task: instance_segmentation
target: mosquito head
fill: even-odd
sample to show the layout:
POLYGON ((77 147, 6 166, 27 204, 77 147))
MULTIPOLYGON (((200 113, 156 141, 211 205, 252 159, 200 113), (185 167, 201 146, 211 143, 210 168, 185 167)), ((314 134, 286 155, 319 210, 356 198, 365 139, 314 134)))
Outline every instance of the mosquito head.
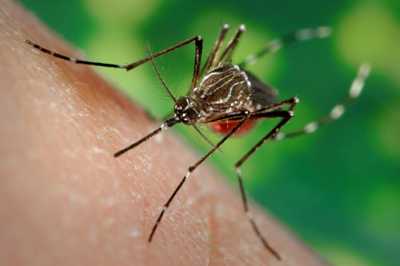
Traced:
POLYGON ((175 114, 178 119, 182 122, 186 124, 194 124, 198 121, 200 112, 197 109, 197 105, 190 97, 186 96, 180 98, 176 101, 175 108, 175 114))

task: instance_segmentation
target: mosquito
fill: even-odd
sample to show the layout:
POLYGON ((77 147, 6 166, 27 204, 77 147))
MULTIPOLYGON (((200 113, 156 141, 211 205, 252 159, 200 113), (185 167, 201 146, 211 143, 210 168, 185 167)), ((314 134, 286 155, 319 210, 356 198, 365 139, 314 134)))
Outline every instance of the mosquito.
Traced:
POLYGON ((353 100, 357 98, 361 93, 371 67, 367 64, 361 64, 344 100, 335 105, 328 114, 307 124, 301 129, 287 133, 281 132, 281 128, 285 126, 294 116, 294 108, 300 100, 296 97, 281 100, 277 100, 277 91, 248 71, 246 67, 254 63, 267 54, 276 52, 285 46, 299 42, 315 39, 322 39, 330 36, 332 30, 328 27, 305 28, 290 33, 266 43, 261 50, 246 57, 244 61, 238 64, 232 63, 232 57, 245 30, 245 25, 240 25, 231 39, 224 45, 229 26, 225 23, 220 30, 217 38, 203 65, 202 60, 203 41, 201 37, 197 36, 184 40, 132 63, 123 65, 83 60, 64 55, 50 50, 28 40, 26 42, 36 49, 53 56, 73 63, 131 70, 147 62, 151 61, 158 77, 166 91, 174 102, 174 108, 172 114, 156 129, 127 147, 116 152, 113 157, 118 157, 145 142, 160 132, 178 124, 182 124, 194 127, 202 137, 206 138, 197 127, 198 124, 206 124, 215 131, 224 135, 211 149, 197 161, 188 167, 187 172, 183 177, 164 204, 149 234, 148 241, 152 241, 162 219, 178 193, 195 170, 233 135, 244 133, 253 127, 256 121, 263 119, 278 119, 279 121, 234 164, 244 211, 252 229, 263 245, 277 260, 282 260, 281 256, 263 235, 250 212, 241 174, 241 167, 265 142, 287 139, 315 132, 319 127, 340 118, 353 100), (186 96, 176 98, 163 80, 153 60, 189 44, 194 44, 195 48, 193 74, 189 91, 186 96))

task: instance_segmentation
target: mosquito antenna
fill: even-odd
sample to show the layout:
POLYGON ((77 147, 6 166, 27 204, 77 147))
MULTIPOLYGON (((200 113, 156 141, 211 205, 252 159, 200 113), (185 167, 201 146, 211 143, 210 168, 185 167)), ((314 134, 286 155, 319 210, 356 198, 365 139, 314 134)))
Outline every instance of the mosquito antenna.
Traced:
POLYGON ((160 127, 151 132, 150 133, 139 140, 124 148, 118 151, 114 154, 114 157, 118 157, 130 150, 138 146, 152 137, 156 135, 161 132, 161 131, 171 127, 180 122, 177 118, 177 117, 174 116, 174 117, 168 119, 164 122, 162 123, 160 127))
POLYGON ((152 55, 150 45, 147 45, 147 49, 150 55, 150 61, 153 67, 154 71, 155 71, 158 78, 169 95, 173 100, 175 104, 177 102, 176 98, 173 94, 171 90, 170 90, 165 82, 161 76, 161 75, 158 68, 157 67, 154 61, 154 57, 152 55))
MULTIPOLYGON (((149 44, 147 47, 147 48, 150 55, 150 60, 154 70, 156 73, 158 78, 162 84, 164 88, 165 88, 169 95, 174 101, 176 103, 177 101, 175 97, 172 93, 163 79, 153 59, 151 49, 149 44)), ((210 140, 207 137, 196 125, 193 125, 193 127, 198 133, 207 143, 213 147, 214 147, 214 143, 210 140)))

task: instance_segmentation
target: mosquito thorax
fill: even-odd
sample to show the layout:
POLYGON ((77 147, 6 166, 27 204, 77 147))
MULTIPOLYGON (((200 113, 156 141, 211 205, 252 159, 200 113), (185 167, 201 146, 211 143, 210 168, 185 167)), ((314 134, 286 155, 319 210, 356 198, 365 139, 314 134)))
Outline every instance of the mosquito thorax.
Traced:
POLYGON ((185 96, 178 99, 177 100, 175 106, 175 114, 178 119, 182 122, 186 124, 193 124, 197 122, 199 118, 199 112, 197 109, 197 104, 190 97, 186 96, 185 96))

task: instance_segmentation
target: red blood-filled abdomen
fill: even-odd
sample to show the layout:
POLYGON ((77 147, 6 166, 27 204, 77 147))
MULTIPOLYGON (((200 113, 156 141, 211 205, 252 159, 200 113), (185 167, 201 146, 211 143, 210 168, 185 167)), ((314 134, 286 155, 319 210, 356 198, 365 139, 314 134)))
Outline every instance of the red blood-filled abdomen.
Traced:
MULTIPOLYGON (((237 121, 228 120, 224 121, 220 121, 211 123, 209 125, 212 130, 218 133, 225 135, 229 133, 235 126, 237 126, 240 121, 237 121)), ((254 126, 255 122, 255 120, 247 120, 235 133, 235 135, 238 135, 243 134, 247 132, 254 126)))

